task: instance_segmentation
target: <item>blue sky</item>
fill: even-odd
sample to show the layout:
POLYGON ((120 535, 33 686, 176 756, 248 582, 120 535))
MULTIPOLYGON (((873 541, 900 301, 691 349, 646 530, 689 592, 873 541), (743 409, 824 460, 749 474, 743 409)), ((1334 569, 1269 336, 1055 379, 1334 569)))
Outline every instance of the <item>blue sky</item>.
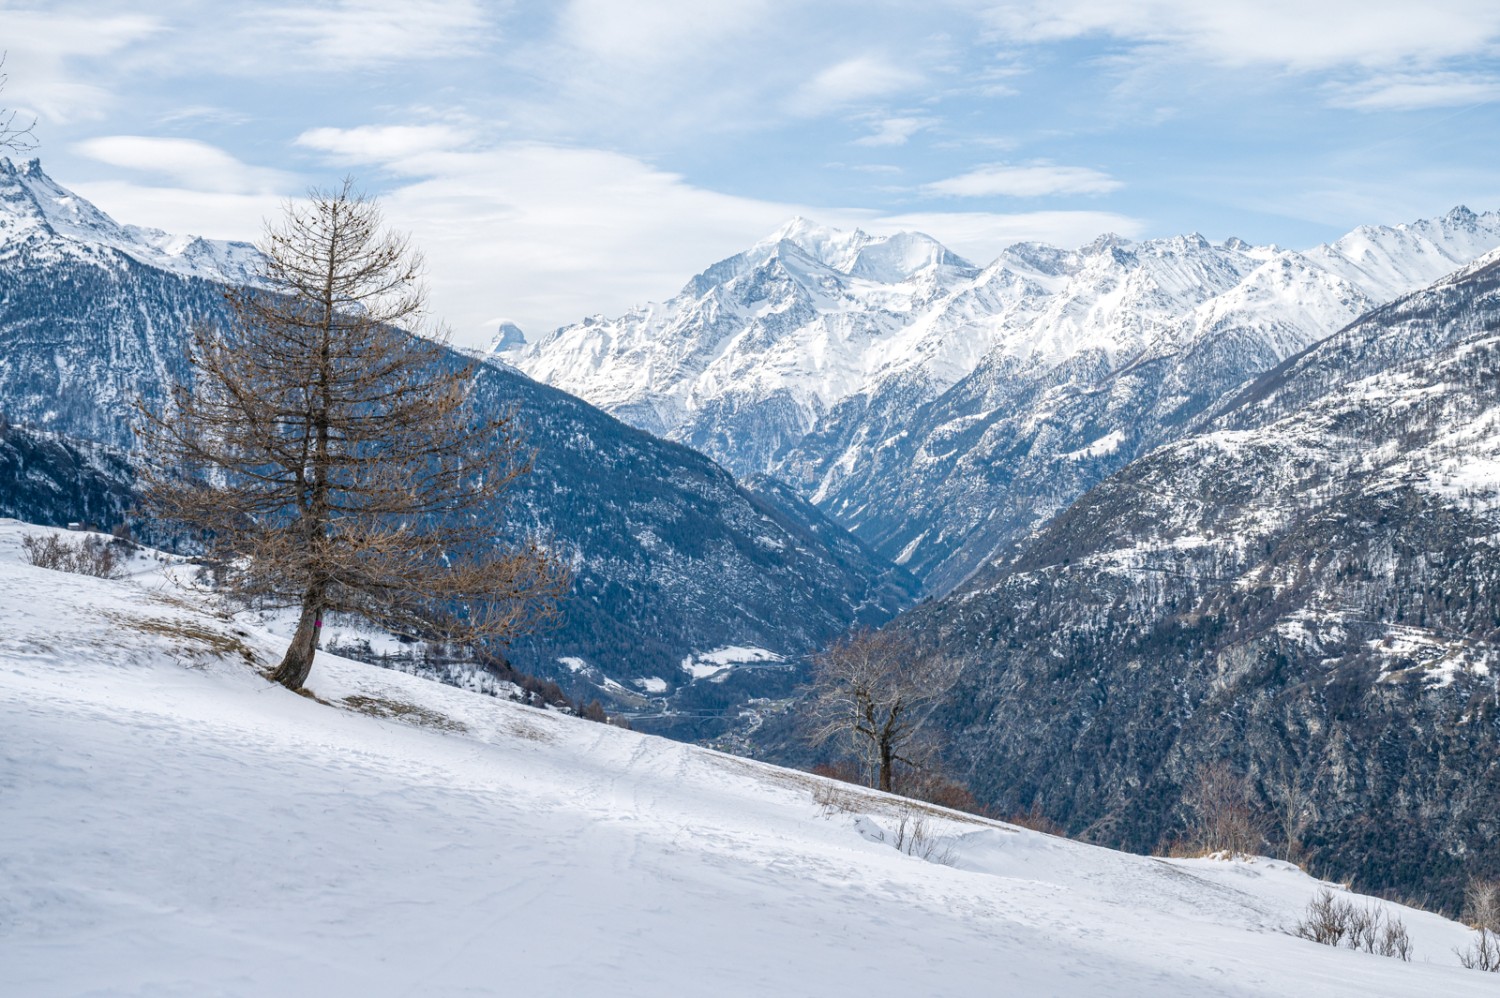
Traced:
POLYGON ((1076 246, 1107 230, 1139 238, 1188 231, 1302 248, 1361 225, 1418 219, 1464 203, 1477 210, 1500 208, 1500 3, 1470 0, 1215 0, 929 0, 925 3, 753 0, 556 0, 551 3, 391 0, 22 4, 0 1, 0 45, 7 49, 5 105, 37 118, 38 153, 49 173, 123 221, 220 237, 253 238, 284 198, 352 174, 428 254, 433 308, 462 343, 482 343, 501 319, 516 320, 533 338, 554 325, 672 295, 693 272, 756 241, 793 214, 876 232, 920 228, 981 264, 1019 238, 1076 246))

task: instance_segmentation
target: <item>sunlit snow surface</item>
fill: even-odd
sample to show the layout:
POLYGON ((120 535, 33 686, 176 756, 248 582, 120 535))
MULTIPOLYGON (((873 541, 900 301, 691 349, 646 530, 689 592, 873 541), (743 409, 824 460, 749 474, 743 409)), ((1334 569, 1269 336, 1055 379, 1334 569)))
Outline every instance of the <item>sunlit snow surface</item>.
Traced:
POLYGON ((323 704, 268 685, 246 666, 236 642, 264 663, 279 651, 270 637, 202 612, 198 596, 163 587, 159 570, 123 582, 86 579, 18 564, 17 537, 28 528, 6 521, 0 530, 0 993, 8 995, 1187 995, 1493 995, 1495 978, 1457 968, 1452 948, 1468 944, 1467 930, 1429 914, 1400 910, 1417 943, 1414 964, 1312 945, 1282 934, 1319 885, 1284 864, 1168 861, 1126 855, 957 815, 931 819, 957 859, 952 869, 903 854, 870 837, 895 827, 895 802, 874 794, 857 798, 852 812, 818 806, 815 778, 573 718, 549 714, 324 655, 309 684, 323 704))

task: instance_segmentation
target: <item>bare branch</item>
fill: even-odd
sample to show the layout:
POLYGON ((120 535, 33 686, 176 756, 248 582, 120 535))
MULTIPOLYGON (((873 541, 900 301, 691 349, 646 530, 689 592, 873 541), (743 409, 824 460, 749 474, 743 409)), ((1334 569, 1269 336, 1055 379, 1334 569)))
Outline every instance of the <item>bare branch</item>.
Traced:
MULTIPOLYGON (((8 149, 17 154, 24 155, 33 151, 38 143, 34 133, 36 122, 35 118, 23 127, 16 124, 18 112, 12 109, 0 107, 0 149, 8 149)), ((8 74, 2 71, 9 52, 0 52, 0 91, 3 91, 8 81, 8 74)))

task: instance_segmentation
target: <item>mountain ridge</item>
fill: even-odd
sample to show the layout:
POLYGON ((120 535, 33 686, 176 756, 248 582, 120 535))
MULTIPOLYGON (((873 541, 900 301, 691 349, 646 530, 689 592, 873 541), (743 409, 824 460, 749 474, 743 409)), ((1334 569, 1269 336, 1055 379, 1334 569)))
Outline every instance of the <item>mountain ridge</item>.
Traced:
POLYGON ((740 474, 765 473, 781 478, 884 555, 912 569, 929 592, 943 592, 1046 520, 1106 473, 1180 433, 1226 394, 1402 291, 1419 288, 1500 243, 1500 214, 1457 208, 1442 217, 1394 226, 1365 226, 1330 244, 1302 252, 1229 240, 1216 244, 1195 233, 1136 242, 1107 234, 1076 251, 1020 242, 983 268, 947 266, 940 251, 926 248, 926 271, 892 273, 893 283, 864 285, 849 278, 852 258, 874 237, 836 232, 797 218, 754 247, 704 270, 670 301, 564 328, 504 358, 526 373, 592 400, 626 420, 709 453, 740 474), (808 245, 787 249, 789 233, 808 245))

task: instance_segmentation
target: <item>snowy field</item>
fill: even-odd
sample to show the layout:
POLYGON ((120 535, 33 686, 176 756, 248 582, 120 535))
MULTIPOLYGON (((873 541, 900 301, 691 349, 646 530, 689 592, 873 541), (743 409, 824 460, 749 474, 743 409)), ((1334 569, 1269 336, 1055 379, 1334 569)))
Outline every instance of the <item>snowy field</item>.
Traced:
POLYGON ((0 520, 0 995, 21 996, 857 995, 861 996, 1496 995, 1500 978, 1459 968, 1452 948, 1469 944, 1470 932, 1437 916, 1393 906, 1415 938, 1414 963, 1319 946, 1284 934, 1320 885, 1283 863, 1161 860, 1127 855, 980 820, 918 811, 952 867, 901 853, 890 843, 903 815, 896 800, 680 744, 510 704, 333 657, 319 657, 309 685, 322 703, 267 684, 250 666, 275 661, 274 638, 212 614, 145 563, 132 580, 104 581, 23 566, 16 551, 22 525, 0 520))

